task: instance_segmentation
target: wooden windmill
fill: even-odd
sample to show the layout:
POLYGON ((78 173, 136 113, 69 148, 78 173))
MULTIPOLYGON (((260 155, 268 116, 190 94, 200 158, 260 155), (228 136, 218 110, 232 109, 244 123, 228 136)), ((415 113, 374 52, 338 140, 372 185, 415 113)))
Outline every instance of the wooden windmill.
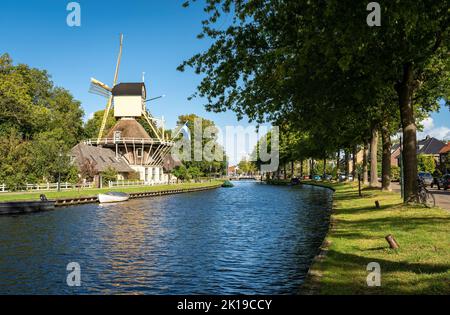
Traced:
MULTIPOLYGON (((120 37, 120 48, 112 87, 94 78, 91 79, 90 92, 99 95, 108 99, 108 100, 97 139, 87 140, 87 144, 115 151, 116 158, 125 160, 130 167, 140 174, 140 179, 146 182, 161 182, 166 162, 170 155, 171 148, 174 146, 174 142, 168 139, 164 131, 164 119, 156 119, 147 111, 146 103, 151 100, 147 100, 147 92, 144 82, 118 83, 118 77, 121 60, 123 44, 123 34, 120 37), (112 109, 114 112, 114 116, 117 120, 116 124, 105 134, 106 122, 112 109), (152 134, 151 136, 139 122, 142 117, 149 126, 152 134), (159 122, 162 126, 161 130, 157 128, 159 122)), ((105 157, 99 157, 100 161, 107 160, 105 157)))
MULTIPOLYGON (((112 88, 106 84, 92 77, 89 91, 94 94, 99 95, 108 99, 98 136, 98 143, 103 138, 108 117, 111 110, 114 109, 114 116, 119 119, 125 117, 137 119, 143 117, 146 121, 154 134, 158 140, 162 141, 166 140, 164 132, 164 120, 155 118, 147 111, 145 103, 150 100, 146 100, 146 91, 145 86, 142 82, 142 93, 134 93, 134 95, 128 95, 130 91, 124 92, 127 88, 124 86, 128 85, 128 90, 130 90, 130 85, 137 83, 132 83, 118 84, 118 77, 121 61, 123 45, 123 34, 120 35, 120 44, 119 53, 116 66, 113 84, 112 88), (162 125, 162 129, 160 132, 157 126, 158 121, 162 125)), ((135 89, 137 87, 131 87, 131 89, 135 89)))

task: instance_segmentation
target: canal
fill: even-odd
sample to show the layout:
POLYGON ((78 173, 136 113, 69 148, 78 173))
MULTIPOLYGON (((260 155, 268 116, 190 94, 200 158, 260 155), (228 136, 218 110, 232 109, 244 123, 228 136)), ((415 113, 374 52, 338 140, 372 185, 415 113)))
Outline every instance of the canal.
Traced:
POLYGON ((313 186, 295 187, 271 186, 253 182, 238 182, 234 188, 225 188, 203 192, 135 200, 118 205, 89 205, 65 208, 50 212, 18 216, 0 216, 0 294, 297 294, 310 265, 327 231, 333 195, 329 190, 313 186), (65 267, 72 262, 78 263, 81 268, 81 287, 69 287, 65 281, 69 272, 65 267))

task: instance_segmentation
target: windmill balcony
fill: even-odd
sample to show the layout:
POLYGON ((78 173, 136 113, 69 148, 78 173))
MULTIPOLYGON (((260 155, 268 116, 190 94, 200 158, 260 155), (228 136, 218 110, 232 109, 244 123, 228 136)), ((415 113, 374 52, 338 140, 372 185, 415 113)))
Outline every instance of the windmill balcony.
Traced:
POLYGON ((122 144, 147 145, 160 145, 173 146, 176 144, 172 141, 160 141, 159 139, 137 138, 121 138, 117 139, 111 138, 104 138, 98 139, 88 139, 83 141, 84 144, 88 145, 92 145, 96 146, 97 145, 106 146, 111 145, 122 144))

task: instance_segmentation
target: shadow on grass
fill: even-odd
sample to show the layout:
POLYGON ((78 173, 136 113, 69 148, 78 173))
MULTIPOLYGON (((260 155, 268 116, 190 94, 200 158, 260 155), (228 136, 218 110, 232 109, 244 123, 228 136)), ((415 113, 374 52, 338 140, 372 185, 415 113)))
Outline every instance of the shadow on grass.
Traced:
POLYGON ((346 254, 332 250, 328 250, 327 256, 339 263, 340 268, 356 269, 360 270, 361 268, 365 269, 368 264, 375 261, 379 263, 384 272, 411 272, 417 274, 428 274, 445 273, 450 270, 450 264, 434 264, 412 263, 401 261, 397 262, 378 258, 360 256, 353 254, 346 254))

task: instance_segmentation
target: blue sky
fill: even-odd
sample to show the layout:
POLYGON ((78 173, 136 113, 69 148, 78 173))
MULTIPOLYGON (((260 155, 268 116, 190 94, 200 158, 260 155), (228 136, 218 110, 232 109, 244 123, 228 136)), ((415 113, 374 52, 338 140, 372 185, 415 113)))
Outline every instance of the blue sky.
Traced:
MULTIPOLYGON (((142 72, 146 72, 147 89, 151 97, 166 94, 165 98, 152 103, 150 110, 156 116, 165 116, 169 127, 174 127, 178 115, 192 113, 214 120, 220 127, 238 124, 235 114, 231 112, 218 114, 206 112, 203 107, 204 101, 197 99, 187 101, 201 79, 190 70, 184 73, 176 72, 176 67, 185 59, 209 47, 209 40, 199 40, 195 37, 201 30, 201 21, 205 16, 201 0, 187 9, 182 7, 183 0, 149 0, 145 1, 131 0, 127 1, 111 0, 83 0, 77 1, 81 6, 81 27, 68 27, 66 23, 68 0, 48 0, 30 1, 2 0, 0 7, 0 53, 8 52, 15 62, 28 64, 34 67, 48 70, 56 85, 67 88, 81 102, 87 116, 92 113, 105 107, 106 101, 100 97, 88 93, 90 77, 94 77, 108 84, 112 84, 118 49, 119 33, 125 33, 124 48, 119 81, 141 81, 142 72)), ((426 132, 432 133, 440 128, 440 133, 450 132, 450 114, 448 108, 442 108, 441 113, 432 115, 432 123, 426 124, 429 128, 426 132)), ((239 125, 248 126, 247 121, 242 121, 239 125)))

